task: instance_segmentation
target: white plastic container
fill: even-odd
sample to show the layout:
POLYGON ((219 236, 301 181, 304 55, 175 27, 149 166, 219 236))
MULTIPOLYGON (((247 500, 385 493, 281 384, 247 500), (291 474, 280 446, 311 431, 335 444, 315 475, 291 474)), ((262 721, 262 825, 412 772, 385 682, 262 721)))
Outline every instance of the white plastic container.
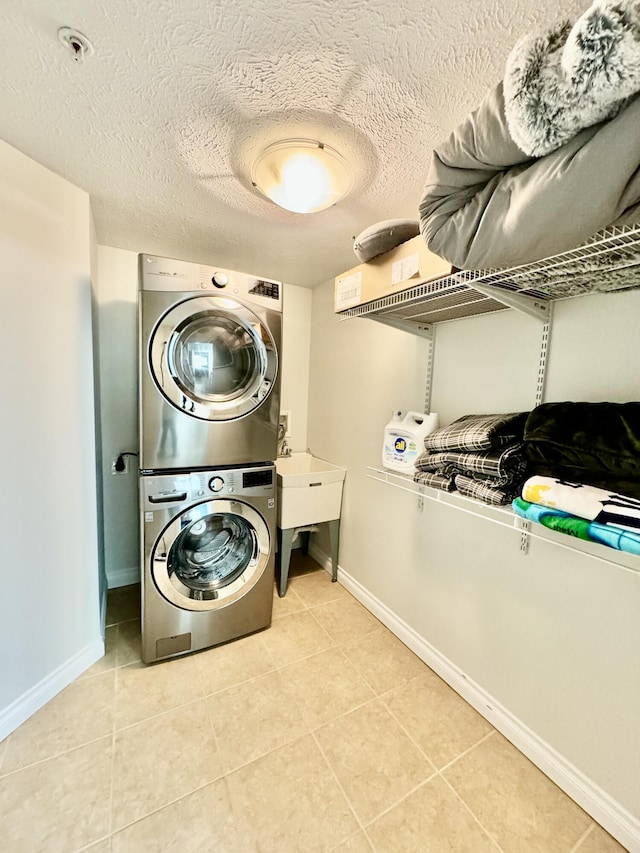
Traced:
POLYGON ((382 464, 385 469, 408 474, 415 472, 415 462, 424 449, 424 440, 425 436, 437 429, 439 424, 439 417, 437 413, 426 414, 418 412, 408 412, 403 416, 402 411, 395 411, 390 422, 385 426, 382 459, 382 464))

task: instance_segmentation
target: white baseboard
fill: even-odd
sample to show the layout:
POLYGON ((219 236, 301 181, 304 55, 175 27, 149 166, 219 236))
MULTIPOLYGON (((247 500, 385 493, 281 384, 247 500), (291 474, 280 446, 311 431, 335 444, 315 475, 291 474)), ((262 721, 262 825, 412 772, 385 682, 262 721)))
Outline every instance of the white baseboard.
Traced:
MULTIPOLYGON (((640 853, 640 821, 536 734, 464 673, 355 579, 339 567, 338 581, 422 660, 433 670, 593 818, 632 853, 640 853)), ((331 559, 312 542, 308 552, 327 571, 331 571, 331 559)))
POLYGON ((105 649, 103 637, 99 637, 88 646, 60 666, 4 709, 0 710, 0 742, 36 712, 104 655, 105 649))
POLYGON ((108 589, 134 584, 140 582, 140 566, 126 567, 107 572, 107 583, 108 589))

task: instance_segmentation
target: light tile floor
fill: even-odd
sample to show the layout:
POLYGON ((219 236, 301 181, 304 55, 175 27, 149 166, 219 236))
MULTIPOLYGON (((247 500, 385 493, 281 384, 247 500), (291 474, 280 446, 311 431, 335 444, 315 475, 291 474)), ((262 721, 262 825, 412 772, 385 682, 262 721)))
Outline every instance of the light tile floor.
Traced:
POLYGON ((148 667, 139 662, 139 591, 136 586, 111 591, 109 600, 106 656, 0 744, 0 849, 5 853, 169 853, 310 853, 315 850, 348 853, 484 853, 619 853, 624 849, 498 733, 312 560, 294 552, 290 585, 285 599, 274 596, 274 622, 269 630, 193 655, 148 667))

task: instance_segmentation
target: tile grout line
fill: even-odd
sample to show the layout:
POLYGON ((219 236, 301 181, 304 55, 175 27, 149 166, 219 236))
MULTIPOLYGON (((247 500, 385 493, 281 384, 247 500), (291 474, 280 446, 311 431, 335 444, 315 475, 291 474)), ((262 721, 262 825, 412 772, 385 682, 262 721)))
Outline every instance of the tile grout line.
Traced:
MULTIPOLYGON (((414 792, 436 776, 442 779, 455 794, 483 831, 500 850, 503 850, 498 843, 482 824, 475 814, 444 776, 442 771, 447 769, 486 740, 493 736, 495 730, 491 730, 474 744, 459 754, 456 758, 439 768, 436 766, 431 758, 421 746, 415 740, 394 712, 389 707, 381 695, 380 699, 389 714, 393 718, 410 741, 415 746, 419 752, 434 768, 434 773, 425 780, 405 796, 400 802, 404 801, 414 792)), ((387 812, 382 812, 375 820, 379 820, 377 819, 387 812)), ((383 695, 387 695, 393 691, 388 691, 383 695)), ((395 808, 400 803, 398 803, 391 808, 395 808)))
POLYGON ((484 735, 475 743, 466 749, 453 759, 448 762, 437 770, 441 773, 449 768, 478 747, 485 741, 491 737, 497 732, 493 729, 484 735))
MULTIPOLYGON (((366 832, 364 824, 360 819, 351 801, 336 774, 323 749, 319 740, 316 735, 316 731, 312 731, 311 735, 328 769, 344 799, 355 819, 360 831, 364 833, 372 849, 373 845, 366 832)), ((343 839, 336 846, 349 839, 343 839)))
POLYGON ((491 840, 498 850, 504 853, 503 848, 498 842, 491 832, 489 832, 472 809, 449 781, 444 774, 438 771, 438 775, 449 788, 485 834, 491 840))
POLYGON ((575 844, 567 853, 577 853, 584 842, 591 833, 595 831, 595 827, 597 826, 596 822, 592 822, 590 826, 584 831, 575 844))

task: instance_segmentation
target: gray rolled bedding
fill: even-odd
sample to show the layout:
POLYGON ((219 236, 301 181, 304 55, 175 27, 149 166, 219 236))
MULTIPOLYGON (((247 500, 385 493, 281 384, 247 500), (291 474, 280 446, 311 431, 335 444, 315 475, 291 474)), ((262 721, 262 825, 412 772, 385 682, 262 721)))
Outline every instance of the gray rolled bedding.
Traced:
POLYGON ((598 0, 572 25, 566 22, 542 34, 527 34, 517 43, 506 62, 504 82, 500 82, 432 154, 420 207, 420 229, 429 249, 461 269, 483 269, 523 264, 574 248, 609 225, 640 224, 640 67, 640 3, 629 0, 598 0))
POLYGON ((429 249, 461 269, 481 269, 522 264, 574 248, 606 226, 640 223, 640 97, 636 96, 615 118, 583 130, 556 150, 540 158, 531 158, 521 151, 510 136, 505 114, 502 82, 488 94, 478 108, 433 153, 423 197, 419 207, 420 229, 429 249))

